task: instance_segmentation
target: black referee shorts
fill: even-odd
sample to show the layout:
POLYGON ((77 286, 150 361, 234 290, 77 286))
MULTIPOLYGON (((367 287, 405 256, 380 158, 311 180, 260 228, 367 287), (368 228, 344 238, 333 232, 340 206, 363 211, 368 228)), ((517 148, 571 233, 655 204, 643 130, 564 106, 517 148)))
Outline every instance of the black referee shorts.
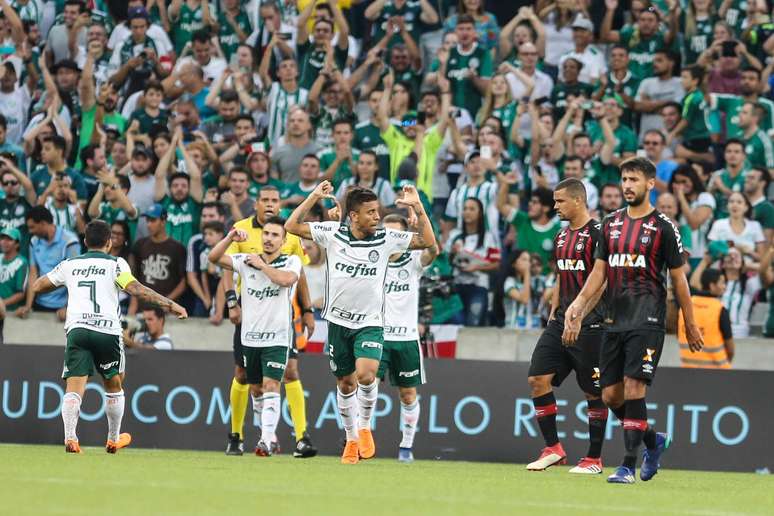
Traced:
POLYGON ((601 383, 602 388, 619 383, 626 377, 643 380, 647 385, 651 385, 655 375, 662 351, 665 334, 665 330, 655 329, 639 329, 620 332, 605 332, 600 355, 601 383))
POLYGON ((532 356, 529 372, 529 376, 540 376, 553 374, 552 385, 557 387, 561 385, 571 371, 575 370, 577 383, 583 392, 595 396, 600 396, 599 370, 600 349, 604 334, 602 328, 583 328, 574 346, 566 346, 562 344, 563 325, 555 320, 551 320, 539 339, 532 356))

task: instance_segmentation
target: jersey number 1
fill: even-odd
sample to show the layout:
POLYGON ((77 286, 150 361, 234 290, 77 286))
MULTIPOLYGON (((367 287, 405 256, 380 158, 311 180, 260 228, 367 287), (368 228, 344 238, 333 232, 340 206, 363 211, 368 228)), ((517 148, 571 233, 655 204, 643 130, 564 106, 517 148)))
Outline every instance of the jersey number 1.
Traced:
POLYGON ((100 313, 100 306, 96 300, 96 281, 79 281, 78 284, 79 287, 85 287, 89 289, 89 297, 93 305, 93 309, 95 313, 100 313))

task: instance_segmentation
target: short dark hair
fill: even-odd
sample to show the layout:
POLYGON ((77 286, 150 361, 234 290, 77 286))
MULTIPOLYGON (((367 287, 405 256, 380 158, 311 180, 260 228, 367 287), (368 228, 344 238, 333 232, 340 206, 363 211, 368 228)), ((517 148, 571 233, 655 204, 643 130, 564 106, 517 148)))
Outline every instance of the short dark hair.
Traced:
POLYGON ((384 217, 383 222, 384 224, 391 223, 395 223, 400 224, 404 231, 408 230, 409 226, 406 217, 396 213, 388 215, 384 217))
POLYGON ((84 239, 86 247, 89 249, 99 249, 106 246, 111 237, 111 226, 106 222, 96 218, 88 223, 85 229, 85 235, 84 239))
POLYGON ((683 68, 682 67, 682 71, 689 73, 693 79, 698 81, 699 85, 703 80, 706 72, 705 68, 699 65, 695 64, 694 65, 690 65, 683 68))
POLYGON ((202 212, 206 208, 215 208, 217 211, 219 216, 225 216, 226 212, 225 213, 225 208, 223 204, 217 201, 209 201, 202 204, 202 212))
POLYGON ((744 152, 745 146, 744 142, 741 139, 737 138, 731 138, 727 139, 725 144, 723 147, 724 151, 730 145, 735 144, 740 146, 743 150, 744 152))
POLYGON ((166 315, 163 309, 153 306, 155 307, 147 307, 142 310, 144 311, 148 311, 153 312, 156 317, 162 320, 165 320, 166 315))
POLYGON ((708 291, 711 285, 717 283, 724 273, 720 269, 708 268, 702 272, 700 279, 702 290, 708 291))
POLYGON ((364 156, 365 155, 373 156, 375 163, 376 161, 378 166, 378 157, 375 151, 371 149, 367 149, 360 151, 360 157, 364 156))
POLYGON ((124 175, 118 175, 117 178, 120 187, 128 192, 131 188, 131 182, 128 176, 124 175))
POLYGON ((336 126, 343 125, 347 125, 350 129, 354 131, 354 126, 351 120, 346 118, 339 118, 333 121, 332 127, 335 131, 336 126))
POLYGON ((304 155, 301 160, 302 161, 306 159, 313 159, 317 161, 319 164, 320 160, 320 159, 316 154, 312 153, 308 153, 304 155))
POLYGON ((235 90, 223 90, 220 95, 219 102, 223 103, 240 102, 238 94, 235 90))
POLYGON ((761 179, 764 183, 763 191, 764 193, 768 192, 769 186, 771 182, 771 177, 767 169, 759 168, 751 168, 747 173, 748 175, 753 172, 757 172, 761 174, 761 179))
POLYGON ((262 193, 267 192, 277 192, 278 196, 280 194, 279 190, 275 185, 267 184, 268 185, 264 185, 259 189, 257 198, 259 199, 260 198, 262 193))
POLYGON ((566 189, 571 196, 575 198, 580 197, 585 201, 586 199, 587 193, 583 182, 575 178, 566 178, 557 184, 554 189, 555 192, 566 189))
MULTIPOLYGON (((584 164, 584 160, 580 156, 574 155, 570 155, 565 158, 564 163, 565 165, 570 162, 580 162, 581 166, 585 165, 584 164)), ((557 187, 558 189, 558 184, 557 187)))
POLYGON ((645 175, 646 179, 655 178, 656 176, 656 169, 653 163, 646 158, 637 157, 633 157, 622 162, 619 168, 622 176, 624 172, 641 172, 645 175))
POLYGON ((629 52, 629 48, 626 46, 622 44, 615 44, 611 46, 611 51, 614 50, 618 49, 619 50, 624 50, 627 54, 628 56, 629 52))
POLYGON ((153 80, 147 82, 144 89, 143 88, 143 92, 147 92, 151 90, 155 90, 159 92, 163 95, 164 91, 162 84, 160 82, 153 80))
POLYGON ((377 195, 371 190, 367 188, 357 186, 352 188, 347 192, 345 204, 346 208, 344 216, 346 216, 350 213, 359 209, 363 203, 369 202, 378 201, 377 195))
POLYGON ((265 221, 263 225, 264 227, 269 224, 273 224, 278 225, 282 228, 283 232, 283 234, 287 232, 286 231, 284 227, 286 220, 278 216, 272 216, 265 221))
POLYGON ((64 4, 65 7, 69 5, 70 6, 76 5, 79 9, 79 12, 84 12, 85 8, 85 7, 84 3, 80 0, 67 0, 64 4))
POLYGON ((471 24, 475 26, 475 20, 471 15, 467 14, 462 14, 457 17, 457 25, 466 24, 471 24))
POLYGON ((675 109, 679 112, 681 111, 682 107, 680 103, 673 101, 669 101, 661 107, 660 111, 663 111, 665 108, 670 107, 675 109))
POLYGON ((248 178, 249 180, 250 175, 249 171, 244 167, 240 166, 236 166, 232 167, 228 174, 229 179, 233 174, 238 173, 245 174, 248 178))
POLYGON ((585 132, 580 132, 575 134, 572 137, 572 143, 574 144, 576 140, 583 138, 587 138, 591 142, 591 138, 589 134, 585 132))
POLYGON ((168 184, 171 185, 173 181, 180 178, 185 179, 188 184, 190 185, 190 176, 186 173, 181 171, 175 173, 170 176, 168 180, 168 184))
POLYGON ((255 122, 253 118, 250 114, 242 113, 237 116, 235 120, 235 123, 240 121, 242 120, 246 120, 250 122, 250 123, 253 127, 255 126, 255 122))
POLYGON ((202 228, 202 232, 209 230, 219 233, 225 234, 225 225, 220 221, 210 221, 203 224, 202 228))
POLYGON ((649 134, 653 134, 658 135, 662 144, 666 144, 666 138, 664 134, 661 130, 657 129, 648 129, 644 134, 645 137, 649 134))
POLYGON ((602 185, 599 191, 599 197, 602 197, 604 192, 607 188, 613 188, 617 190, 618 190, 618 192, 622 194, 622 189, 620 185, 621 184, 611 183, 607 183, 603 185, 602 185))
POLYGON ((57 134, 52 135, 47 137, 42 141, 45 143, 50 143, 54 145, 54 147, 62 151, 64 155, 67 146, 66 141, 63 137, 57 134))
POLYGON ((85 165, 88 160, 93 160, 97 149, 101 146, 97 144, 90 144, 83 148, 80 152, 80 156, 81 162, 85 165))
POLYGON ((0 114, 0 128, 1 126, 3 130, 7 129, 7 121, 6 117, 2 114, 0 114))
POLYGON ((210 39, 210 32, 206 29, 201 29, 194 32, 191 37, 191 43, 197 42, 200 43, 208 43, 209 45, 210 39))
POLYGON ((762 77, 762 71, 757 68, 753 66, 749 65, 742 69, 742 72, 750 72, 755 74, 759 81, 762 77))
POLYGON ((49 224, 53 224, 53 216, 51 212, 44 206, 37 205, 39 206, 34 206, 27 212, 26 216, 26 220, 31 220, 37 223, 45 222, 49 224))

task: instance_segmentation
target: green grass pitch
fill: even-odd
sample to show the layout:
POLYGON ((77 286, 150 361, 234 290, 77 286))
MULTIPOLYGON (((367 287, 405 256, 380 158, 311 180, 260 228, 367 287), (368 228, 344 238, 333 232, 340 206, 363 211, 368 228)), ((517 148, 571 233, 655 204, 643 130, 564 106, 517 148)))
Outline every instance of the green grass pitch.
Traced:
POLYGON ((263 459, 254 456, 230 457, 214 452, 126 449, 111 457, 100 448, 89 447, 79 456, 65 454, 61 446, 0 445, 0 513, 7 515, 82 515, 86 514, 125 515, 234 515, 238 514, 307 515, 415 515, 588 514, 688 514, 692 515, 771 514, 774 510, 774 481, 771 476, 664 470, 652 481, 631 486, 607 485, 603 476, 579 477, 567 474, 567 467, 557 467, 541 473, 527 473, 522 465, 437 461, 419 461, 407 466, 391 459, 378 459, 344 467, 333 456, 302 460, 283 455, 263 459))

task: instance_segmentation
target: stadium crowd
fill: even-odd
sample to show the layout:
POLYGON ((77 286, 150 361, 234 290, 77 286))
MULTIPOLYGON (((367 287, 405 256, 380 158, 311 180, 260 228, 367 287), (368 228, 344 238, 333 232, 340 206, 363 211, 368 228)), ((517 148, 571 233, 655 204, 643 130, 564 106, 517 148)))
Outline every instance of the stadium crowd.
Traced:
MULTIPOLYGON (((453 284, 453 295, 437 299, 435 322, 539 329, 546 323, 554 278, 553 239, 563 225, 555 215, 552 188, 566 176, 583 180, 593 215, 599 219, 623 206, 617 165, 635 155, 648 157, 658 168, 652 202, 678 225, 689 260, 692 287, 702 292, 706 270, 722 270, 726 287, 714 293, 727 310, 735 338, 749 335, 752 305, 774 298, 774 211, 771 175, 774 170, 774 13, 771 0, 548 1, 394 0, 319 2, 308 0, 171 0, 85 1, 0 0, 0 168, 2 187, 0 203, 0 294, 10 316, 26 317, 30 310, 56 312, 63 321, 67 294, 63 289, 35 297, 27 286, 66 257, 79 255, 85 222, 98 217, 112 224, 113 254, 127 258, 140 281, 217 325, 227 318, 221 270, 207 261, 207 254, 236 221, 253 216, 262 188, 270 186, 280 191, 280 214, 287 216, 323 178, 331 181, 341 201, 352 184, 373 188, 387 215, 406 181, 417 185, 443 248, 427 275, 453 284)), ((303 242, 312 262, 306 267, 313 301, 321 304, 325 256, 313 241, 303 242)), ((774 338, 774 313, 770 313, 763 334, 774 338)), ((327 203, 311 215, 317 220, 329 218, 327 203)), ((125 309, 132 316, 142 309, 126 298, 125 309)))

